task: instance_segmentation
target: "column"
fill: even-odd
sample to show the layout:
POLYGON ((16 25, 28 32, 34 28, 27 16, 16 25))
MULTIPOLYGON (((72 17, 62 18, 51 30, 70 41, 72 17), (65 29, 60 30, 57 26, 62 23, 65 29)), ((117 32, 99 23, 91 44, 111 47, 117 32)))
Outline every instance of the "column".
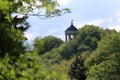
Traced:
POLYGON ((65 40, 67 43, 67 35, 65 33, 65 40))

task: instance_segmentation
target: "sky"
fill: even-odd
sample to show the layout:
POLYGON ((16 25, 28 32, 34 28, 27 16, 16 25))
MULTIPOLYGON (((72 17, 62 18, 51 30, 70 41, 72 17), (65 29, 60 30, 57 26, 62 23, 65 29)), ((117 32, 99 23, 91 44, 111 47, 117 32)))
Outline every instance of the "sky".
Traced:
POLYGON ((58 17, 56 17, 49 19, 40 19, 37 17, 29 17, 27 21, 30 23, 31 27, 25 32, 25 36, 27 37, 29 42, 32 42, 36 37, 40 37, 42 38, 49 35, 53 35, 54 36, 62 39, 62 40, 66 39, 64 37, 64 32, 71 24, 71 20, 73 20, 73 23, 75 27, 79 29, 80 28, 87 24, 94 25, 98 26, 105 29, 106 28, 110 29, 114 29, 118 31, 120 31, 120 0, 58 0, 59 4, 60 4, 61 8, 70 8, 72 12, 70 14, 66 14, 62 16, 58 17))

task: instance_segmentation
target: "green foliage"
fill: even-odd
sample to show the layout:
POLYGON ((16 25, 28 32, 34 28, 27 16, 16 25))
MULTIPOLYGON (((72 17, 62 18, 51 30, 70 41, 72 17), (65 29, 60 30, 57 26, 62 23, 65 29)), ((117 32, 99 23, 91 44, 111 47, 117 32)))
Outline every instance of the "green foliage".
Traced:
POLYGON ((73 55, 77 53, 77 46, 78 42, 75 40, 71 40, 73 41, 70 41, 60 46, 60 53, 61 57, 65 59, 69 59, 73 56, 75 56, 73 55))
POLYGON ((86 25, 78 30, 78 33, 75 39, 66 43, 55 37, 51 36, 46 37, 41 39, 37 38, 35 39, 34 46, 34 51, 39 53, 40 54, 44 54, 39 56, 35 53, 25 53, 25 48, 23 45, 24 40, 25 42, 25 37, 23 36, 24 32, 31 26, 26 22, 26 19, 30 16, 37 16, 41 18, 49 18, 57 16, 61 16, 62 14, 66 14, 66 12, 70 13, 70 10, 67 8, 61 10, 57 8, 59 7, 58 3, 54 0, 1 0, 0 3, 0 80, 68 80, 67 75, 61 74, 59 73, 63 73, 68 72, 68 68, 70 65, 74 55, 81 53, 81 55, 76 57, 76 58, 73 62, 70 68, 69 74, 71 79, 84 80, 85 80, 87 76, 87 80, 119 80, 120 78, 120 74, 119 76, 120 70, 120 33, 119 33, 114 30, 110 30, 106 29, 106 30, 101 29, 97 26, 91 25, 86 25), (38 11, 38 14, 34 14, 34 10, 38 11), (19 14, 23 14, 20 17, 19 14), (45 64, 41 63, 46 63, 46 66, 45 64), (88 70, 87 72, 86 74, 86 70, 88 70), (57 72, 53 71, 56 70, 57 72))
POLYGON ((47 64, 48 65, 52 65, 56 63, 59 63, 62 59, 62 58, 59 53, 60 53, 60 49, 58 48, 53 48, 55 49, 51 49, 53 50, 49 52, 44 53, 46 54, 40 55, 41 61, 42 62, 47 64))
POLYGON ((108 60, 101 62, 99 65, 95 65, 91 67, 89 71, 89 75, 87 76, 87 80, 101 80, 99 79, 106 80, 119 80, 120 78, 119 71, 118 71, 120 66, 118 66, 118 64, 112 60, 108 60))
POLYGON ((47 52, 44 54, 40 56, 43 62, 47 63, 49 65, 53 64, 58 63, 63 59, 69 59, 73 56, 74 56, 77 48, 76 47, 77 42, 75 41, 69 41, 71 42, 61 44, 61 46, 57 48, 52 49, 51 51, 47 52))
POLYGON ((104 33, 103 29, 101 29, 97 26, 91 25, 85 25, 85 26, 81 28, 78 30, 77 39, 79 44, 78 51, 81 53, 85 51, 92 51, 96 49, 97 47, 97 42, 101 40, 101 38, 104 33))
POLYGON ((54 48, 56 48, 60 46, 63 42, 61 39, 51 36, 49 36, 42 38, 38 38, 38 37, 34 40, 33 47, 34 47, 33 50, 34 51, 40 54, 42 54, 46 52, 50 51, 54 48))
POLYGON ((21 55, 18 59, 13 58, 15 59, 9 57, 9 56, 6 55, 3 59, 0 59, 0 80, 69 80, 65 74, 59 74, 54 71, 51 71, 43 66, 39 61, 39 57, 40 56, 36 55, 36 53, 26 53, 25 55, 21 55))
POLYGON ((4 10, 8 10, 8 3, 9 5, 8 1, 4 0, 1 0, 0 2, 1 6, 0 4, 0 9, 6 11, 4 10))
POLYGON ((40 18, 49 18, 57 16, 60 16, 64 14, 72 12, 70 11, 71 10, 67 8, 63 9, 60 10, 59 5, 56 0, 1 0, 0 3, 0 11, 1 9, 6 16, 4 17, 9 20, 12 20, 11 15, 12 14, 19 16, 17 15, 22 14, 24 16, 38 16, 40 18), (37 11, 37 13, 33 12, 36 11, 37 11))
POLYGON ((105 31, 104 30, 99 28, 99 27, 91 25, 85 25, 84 27, 79 29, 77 34, 76 39, 73 40, 66 43, 63 43, 60 47, 53 49, 50 51, 40 56, 41 58, 41 62, 42 62, 46 63, 49 67, 53 68, 58 72, 64 73, 64 71, 68 72, 71 79, 81 80, 79 79, 85 80, 87 76, 86 75, 86 67, 84 66, 84 62, 97 47, 98 40, 99 42, 103 36, 104 33, 105 35, 105 31), (76 57, 76 58, 71 65, 71 66, 66 63, 66 65, 64 64, 63 59, 67 59, 68 63, 71 62, 72 56, 79 54, 80 52, 81 54, 81 55, 76 57), (67 68, 70 67, 70 70, 65 69, 67 68))
POLYGON ((103 35, 102 30, 103 29, 98 29, 100 28, 92 25, 88 25, 86 26, 82 27, 84 28, 79 29, 78 33, 77 38, 73 40, 63 44, 59 47, 55 49, 51 50, 53 51, 48 52, 41 56, 43 60, 43 61, 47 62, 48 60, 48 63, 53 63, 58 62, 62 59, 69 59, 73 56, 79 53, 81 53, 85 51, 90 51, 95 49, 96 47, 97 49, 97 43, 101 38, 102 33, 103 35), (91 45, 91 46, 94 45, 95 45, 95 47, 91 49, 90 49, 90 45, 86 43, 88 43, 87 40, 88 42, 88 40, 88 36, 90 40, 89 42, 91 45), (81 39, 83 35, 85 35, 84 39, 81 39), (94 36, 98 34, 98 35, 100 37, 94 36))
POLYGON ((67 74, 69 70, 69 66, 71 65, 74 58, 69 59, 71 60, 62 60, 57 64, 50 65, 50 67, 51 69, 56 71, 57 72, 61 74, 67 74))
POLYGON ((120 58, 120 43, 119 45, 120 41, 120 33, 113 31, 111 31, 110 34, 108 34, 99 42, 98 47, 94 53, 87 59, 86 58, 85 64, 88 69, 87 78, 87 80, 101 80, 99 79, 106 80, 118 80, 120 77, 119 73, 120 71, 120 60, 119 62, 120 58))
POLYGON ((68 72, 69 77, 74 80, 117 80, 120 78, 119 74, 120 70, 120 53, 119 55, 120 49, 120 33, 119 33, 114 30, 108 30, 100 29, 99 27, 91 25, 85 25, 84 27, 78 30, 78 33, 76 39, 73 40, 66 43, 63 43, 60 47, 52 49, 52 50, 40 56, 41 58, 41 62, 47 63, 46 64, 50 67, 55 69, 52 70, 56 70, 58 72, 64 73, 64 71, 68 72), (73 56, 76 55, 76 59, 74 60, 72 64, 70 60, 74 58, 71 57, 73 56), (66 60, 67 58, 68 63, 64 63, 63 60, 66 60), (68 70, 65 69, 69 67, 71 68, 68 70), (79 52, 81 54, 78 56, 79 52), (71 66, 69 65, 71 64, 71 66), (69 63, 70 61, 70 64, 69 63), (60 68, 61 67, 63 68, 60 68))
MULTIPOLYGON (((3 1, 4 0, 0 1, 0 5, 2 5, 2 7, 0 9, 0 25, 1 23, 0 28, 0 45, 1 43, 0 48, 0 57, 4 57, 7 53, 10 56, 19 56, 19 55, 24 53, 23 41, 25 41, 25 37, 23 35, 23 30, 24 32, 27 28, 28 30, 29 25, 25 20, 28 18, 24 16, 20 18, 19 19, 16 15, 15 17, 11 16, 11 15, 16 11, 12 9, 10 5, 11 5, 12 1, 5 0, 3 1), (5 1, 5 5, 4 3, 5 1)), ((17 6, 15 7, 14 5, 14 8, 20 8, 17 6)), ((13 2, 15 3, 14 0, 13 2)))
POLYGON ((20 53, 21 55, 24 51, 23 42, 25 39, 25 37, 24 37, 22 32, 19 30, 14 29, 16 28, 6 27, 5 26, 1 24, 0 31, 0 57, 4 57, 6 53, 7 54, 11 56, 19 56, 20 53))
POLYGON ((75 59, 71 65, 70 69, 68 73, 71 79, 72 80, 86 80, 86 74, 85 76, 86 68, 84 66, 84 60, 81 55, 82 54, 78 55, 77 55, 75 59))
MULTIPOLYGON (((5 54, 10 54, 8 55, 16 56, 22 53, 24 53, 24 50, 23 43, 25 40, 24 36, 22 35, 24 35, 24 31, 26 31, 30 26, 26 20, 27 19, 29 15, 28 14, 35 11, 32 11, 36 9, 39 10, 44 9, 45 13, 41 12, 38 13, 41 13, 36 16, 43 16, 47 18, 50 17, 55 17, 52 15, 59 15, 57 14, 61 15, 62 12, 60 9, 61 12, 59 13, 54 13, 55 10, 58 5, 58 3, 54 0, 36 0, 38 1, 34 0, 1 0, 0 3, 0 27, 1 25, 0 30, 0 57, 4 57, 5 54)), ((48 52, 51 48, 51 47, 49 48, 45 46, 46 49, 49 49, 47 50, 48 52)), ((65 9, 66 10, 62 10, 65 11, 70 11, 65 9)), ((58 8, 57 10, 59 10, 58 8)))
MULTIPOLYGON (((25 47, 23 46, 23 42, 24 42, 26 38, 24 36, 24 31, 26 31, 30 26, 26 20, 29 16, 35 16, 47 18, 52 17, 59 16, 68 12, 69 14, 70 12, 70 10, 66 8, 61 10, 57 8, 59 7, 58 3, 54 0, 0 0, 0 80, 68 80, 67 76, 63 74, 58 74, 58 73, 54 71, 50 71, 49 69, 46 69, 46 67, 42 66, 44 64, 40 64, 39 60, 39 56, 34 53, 25 53, 25 47), (38 10, 38 14, 34 13, 34 10, 38 10), (31 14, 32 13, 34 14, 31 14)), ((47 40, 47 46, 50 45, 47 40)), ((54 46, 54 47, 58 47, 58 46, 60 43, 58 45, 54 46)), ((51 45, 48 49, 50 50, 51 48, 51 45)), ((51 43, 53 44, 55 43, 51 43)), ((53 47, 53 45, 52 46, 53 47)))
POLYGON ((87 51, 94 51, 97 47, 97 42, 101 40, 101 36, 104 34, 104 30, 99 28, 99 27, 91 25, 85 25, 84 27, 79 29, 78 32, 78 33, 76 37, 76 39, 74 39, 68 42, 63 44, 59 47, 50 51, 51 52, 48 52, 41 56, 41 57, 43 60, 44 61, 51 64, 56 62, 56 63, 60 62, 61 59, 69 59, 73 56, 80 53, 87 51))

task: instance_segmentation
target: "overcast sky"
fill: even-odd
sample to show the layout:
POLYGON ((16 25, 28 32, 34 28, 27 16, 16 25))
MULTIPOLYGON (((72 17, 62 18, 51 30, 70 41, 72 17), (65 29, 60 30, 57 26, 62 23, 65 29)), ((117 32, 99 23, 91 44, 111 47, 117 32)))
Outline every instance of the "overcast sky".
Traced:
POLYGON ((27 32, 25 32, 25 35, 28 39, 30 41, 34 40, 34 38, 38 36, 40 37, 49 36, 47 35, 52 35, 62 39, 63 41, 64 39, 64 32, 71 24, 71 20, 74 20, 73 24, 78 28, 80 28, 86 24, 91 24, 99 26, 103 28, 116 29, 118 32, 120 29, 120 0, 58 0, 59 4, 60 2, 61 7, 65 7, 70 8, 72 12, 71 14, 67 14, 63 16, 59 17, 54 17, 56 18, 42 20, 36 17, 30 17, 28 20, 31 26, 27 32))

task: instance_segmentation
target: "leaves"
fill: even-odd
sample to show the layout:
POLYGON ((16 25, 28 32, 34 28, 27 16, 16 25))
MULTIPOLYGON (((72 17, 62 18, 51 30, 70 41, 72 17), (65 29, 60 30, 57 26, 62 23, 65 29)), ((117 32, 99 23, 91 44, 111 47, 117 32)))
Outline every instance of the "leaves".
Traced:
POLYGON ((55 80, 53 79, 60 80, 68 80, 67 76, 63 74, 59 74, 54 71, 51 71, 47 69, 47 67, 41 65, 41 63, 39 61, 39 56, 35 53, 27 53, 24 55, 20 55, 22 56, 18 58, 20 59, 11 59, 10 57, 6 56, 2 59, 0 61, 0 79, 3 80, 23 80, 21 79, 28 80, 35 80, 33 79, 40 80, 52 80, 50 79, 55 80))
MULTIPOLYGON (((38 61, 40 61, 39 57, 37 53, 25 53, 25 47, 23 44, 26 39, 24 36, 24 31, 26 31, 30 26, 26 20, 31 13, 31 15, 31 16, 35 16, 47 18, 52 17, 59 16, 62 14, 62 10, 58 9, 58 3, 54 0, 0 0, 0 80, 68 80, 68 78, 66 75, 62 74, 58 74, 58 73, 54 71, 50 71, 47 67, 43 66, 45 64, 42 64, 38 61), (37 9, 37 13, 34 13, 36 11, 37 9)), ((43 39, 40 43, 38 39, 38 42, 35 44, 39 43, 39 47, 40 45, 41 47, 42 52, 44 52, 52 50, 54 48, 59 47, 62 42, 64 42, 59 39, 51 36, 50 37, 43 39)), ((39 48, 38 45, 37 48, 39 48)))
POLYGON ((119 56, 118 53, 119 55, 120 45, 117 43, 120 43, 120 33, 114 32, 112 32, 111 35, 108 34, 99 42, 98 47, 94 53, 87 59, 86 58, 85 65, 87 66, 88 70, 87 77, 88 75, 87 80, 100 80, 98 79, 107 80, 115 80, 119 79, 120 75, 119 77, 119 68, 117 67, 120 67, 119 60, 118 61, 119 56))
POLYGON ((33 51, 35 51, 39 54, 41 54, 39 55, 46 53, 44 52, 49 52, 50 51, 54 48, 56 48, 60 46, 63 42, 62 40, 53 36, 47 36, 43 38, 38 38, 38 37, 34 40, 33 47, 34 45, 33 51))

